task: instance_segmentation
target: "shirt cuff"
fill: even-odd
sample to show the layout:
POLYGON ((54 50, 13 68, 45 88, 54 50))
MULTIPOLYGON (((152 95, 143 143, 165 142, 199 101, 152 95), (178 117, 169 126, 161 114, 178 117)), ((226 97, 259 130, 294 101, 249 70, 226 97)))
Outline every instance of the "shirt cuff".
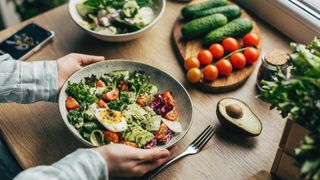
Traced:
POLYGON ((65 173, 66 177, 78 177, 73 179, 95 179, 100 180, 104 179, 104 180, 108 179, 108 175, 107 164, 103 157, 97 152, 91 149, 79 149, 76 151, 68 155, 67 156, 56 163, 55 162, 52 166, 60 170, 65 173))
POLYGON ((21 62, 21 88, 23 91, 22 95, 22 104, 24 99, 28 98, 30 101, 30 97, 32 102, 39 101, 51 101, 55 102, 57 100, 58 90, 58 85, 57 68, 56 61, 37 61, 33 62, 21 62))

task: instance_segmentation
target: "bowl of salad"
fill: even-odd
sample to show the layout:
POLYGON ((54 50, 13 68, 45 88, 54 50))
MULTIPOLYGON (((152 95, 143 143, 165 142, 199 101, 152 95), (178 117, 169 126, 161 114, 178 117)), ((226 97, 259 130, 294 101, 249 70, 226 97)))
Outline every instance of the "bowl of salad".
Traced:
POLYGON ((69 0, 69 12, 73 20, 83 29, 93 36, 104 41, 115 42, 121 42, 135 39, 141 36, 157 23, 164 12, 166 0, 119 0, 115 1, 109 0, 69 0))
POLYGON ((188 131, 192 123, 192 103, 189 95, 183 86, 170 75, 156 68, 149 65, 137 62, 124 60, 110 60, 90 65, 73 74, 63 86, 59 96, 59 107, 62 118, 66 125, 73 135, 87 146, 92 147, 115 143, 120 143, 139 148, 149 149, 157 146, 170 147, 177 143, 188 131))

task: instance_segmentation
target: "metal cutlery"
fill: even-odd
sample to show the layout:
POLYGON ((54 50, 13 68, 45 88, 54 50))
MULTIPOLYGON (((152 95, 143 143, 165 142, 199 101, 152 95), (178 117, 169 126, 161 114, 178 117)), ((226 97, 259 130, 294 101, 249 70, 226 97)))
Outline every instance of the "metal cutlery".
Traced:
POLYGON ((207 143, 215 133, 215 128, 211 125, 209 125, 193 142, 189 144, 185 151, 184 151, 177 156, 167 162, 158 168, 146 174, 143 179, 145 179, 149 180, 153 178, 163 170, 172 164, 176 161, 188 155, 192 155, 197 153, 201 151, 201 150, 207 143))

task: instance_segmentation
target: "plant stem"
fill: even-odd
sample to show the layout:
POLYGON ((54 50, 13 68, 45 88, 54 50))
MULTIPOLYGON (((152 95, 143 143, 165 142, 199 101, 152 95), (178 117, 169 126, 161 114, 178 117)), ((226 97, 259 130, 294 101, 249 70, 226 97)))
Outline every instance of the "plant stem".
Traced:
POLYGON ((230 57, 234 54, 238 52, 244 51, 246 49, 250 47, 246 47, 244 48, 243 48, 236 50, 221 58, 222 59, 226 59, 230 57))

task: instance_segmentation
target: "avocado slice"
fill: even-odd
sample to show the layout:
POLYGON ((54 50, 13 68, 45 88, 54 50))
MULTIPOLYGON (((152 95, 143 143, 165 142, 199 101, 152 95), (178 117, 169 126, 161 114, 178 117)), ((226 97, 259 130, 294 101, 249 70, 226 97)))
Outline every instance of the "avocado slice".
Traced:
POLYGON ((227 128, 238 133, 249 136, 257 136, 261 133, 262 129, 262 124, 260 120, 259 119, 249 107, 248 105, 241 101, 237 99, 233 98, 223 98, 218 102, 217 107, 217 116, 221 124, 227 128))
POLYGON ((78 3, 76 6, 76 8, 78 12, 81 17, 85 17, 94 10, 93 9, 93 8, 90 7, 85 5, 82 3, 78 3))

